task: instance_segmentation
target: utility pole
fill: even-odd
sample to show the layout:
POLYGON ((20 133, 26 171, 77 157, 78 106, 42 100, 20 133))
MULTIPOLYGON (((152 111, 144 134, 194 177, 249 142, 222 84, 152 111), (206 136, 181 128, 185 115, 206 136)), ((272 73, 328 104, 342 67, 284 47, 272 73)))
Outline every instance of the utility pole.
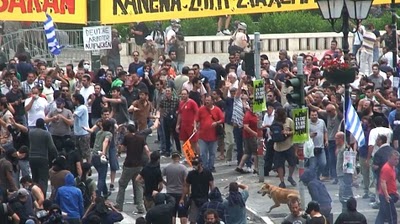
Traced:
MULTIPOLYGON (((303 58, 302 56, 298 56, 297 61, 297 68, 298 74, 295 76, 299 79, 300 85, 300 90, 299 88, 300 94, 300 103, 299 108, 304 108, 305 106, 304 85, 304 70, 303 72, 304 67, 303 62, 303 58)), ((297 149, 297 154, 299 161, 299 168, 298 173, 299 171, 299 178, 304 172, 304 152, 303 147, 297 149)), ((299 188, 300 197, 302 208, 304 208, 305 204, 305 192, 304 185, 302 184, 298 184, 299 188)), ((306 125, 307 129, 309 127, 307 123, 306 125)), ((308 122, 308 120, 305 121, 308 122)))
POLYGON ((391 6, 390 4, 392 15, 392 35, 393 49, 390 50, 392 50, 393 58, 392 65, 394 74, 393 72, 394 77, 398 77, 397 70, 397 53, 398 49, 397 30, 397 19, 396 10, 395 6, 396 6, 395 2, 396 2, 395 0, 391 0, 391 6))
POLYGON ((255 74, 256 79, 261 79, 260 72, 261 74, 260 69, 261 65, 260 64, 261 44, 260 39, 260 34, 259 32, 255 32, 254 35, 254 62, 255 70, 254 68, 255 74))
MULTIPOLYGON (((258 172, 259 182, 263 183, 264 181, 264 150, 263 133, 261 129, 262 125, 262 117, 263 119, 262 113, 258 113, 262 115, 260 115, 258 121, 258 130, 259 128, 258 135, 258 143, 259 143, 257 152, 258 160, 258 172)), ((256 79, 261 79, 260 70, 261 65, 260 64, 260 57, 261 51, 260 46, 261 48, 260 39, 260 33, 255 31, 254 36, 254 71, 256 79)))
MULTIPOLYGON (((100 24, 100 1, 98 0, 89 0, 88 17, 89 18, 88 25, 91 26, 99 26, 100 24)), ((100 68, 100 51, 98 50, 94 51, 91 51, 91 65, 92 71, 98 71, 100 68)))

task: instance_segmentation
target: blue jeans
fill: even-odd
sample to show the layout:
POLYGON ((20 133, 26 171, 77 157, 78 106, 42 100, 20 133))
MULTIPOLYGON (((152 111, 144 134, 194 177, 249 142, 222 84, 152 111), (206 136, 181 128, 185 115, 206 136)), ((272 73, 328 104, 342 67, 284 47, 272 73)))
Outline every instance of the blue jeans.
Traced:
POLYGON ((325 167, 327 162, 326 158, 325 151, 323 148, 322 150, 319 154, 314 156, 314 157, 309 158, 309 169, 314 170, 316 171, 317 177, 318 179, 320 176, 320 175, 323 171, 325 167))
POLYGON ((352 184, 353 178, 352 174, 348 174, 346 173, 342 176, 338 177, 339 187, 339 200, 342 204, 343 205, 342 210, 343 208, 342 212, 347 210, 347 205, 346 207, 347 201, 350 197, 353 197, 352 184))
POLYGON ((15 121, 25 126, 27 126, 27 119, 25 114, 23 115, 19 115, 15 116, 15 121))
POLYGON ((26 176, 30 176, 30 169, 29 160, 19 160, 18 163, 19 164, 22 177, 26 176))
POLYGON ((102 192, 104 197, 104 195, 107 195, 108 191, 107 187, 106 182, 108 167, 108 163, 104 163, 104 164, 100 162, 100 156, 93 156, 92 161, 92 163, 98 173, 97 189, 96 192, 97 196, 102 196, 102 192))
POLYGON ((159 127, 157 128, 157 132, 159 139, 160 142, 159 143, 160 148, 159 148, 161 152, 165 152, 166 144, 165 140, 164 125, 164 121, 162 120, 161 119, 159 127))
POLYGON ((214 169, 215 156, 217 149, 217 141, 205 141, 201 139, 199 139, 200 155, 203 162, 203 167, 208 170, 210 171, 214 169))
POLYGON ((373 62, 378 62, 379 58, 379 48, 378 47, 374 47, 373 50, 373 62))
POLYGON ((179 74, 183 73, 182 72, 182 68, 183 70, 184 64, 186 62, 177 62, 177 69, 179 74))
POLYGON ((336 146, 335 140, 329 140, 328 146, 329 160, 329 169, 330 177, 335 179, 337 178, 336 169, 337 158, 335 154, 336 146))
POLYGON ((237 155, 237 163, 239 164, 243 155, 243 128, 236 127, 235 126, 233 130, 235 145, 236 143, 237 155))
MULTIPOLYGON (((358 52, 358 51, 361 47, 361 45, 353 45, 352 49, 352 53, 356 55, 358 52)), ((355 35, 357 35, 356 33, 355 35)))
POLYGON ((108 68, 113 71, 114 74, 116 71, 116 67, 120 65, 121 64, 120 59, 121 58, 112 58, 108 57, 108 68))
POLYGON ((397 222, 397 213, 395 205, 395 201, 399 200, 394 197, 398 197, 397 196, 393 194, 389 194, 390 198, 391 198, 390 203, 387 202, 384 196, 385 195, 379 194, 380 206, 378 214, 376 218, 375 224, 383 224, 385 220, 387 220, 389 224, 396 224, 397 222))
MULTIPOLYGON (((234 127, 233 131, 234 139, 236 145, 237 153, 237 164, 238 166, 244 153, 243 150, 243 128, 234 127)), ((249 158, 246 162, 246 167, 250 167, 252 166, 251 157, 249 157, 249 158)))
POLYGON ((109 153, 108 157, 109 159, 110 169, 111 171, 115 171, 119 170, 119 164, 117 156, 117 150, 114 143, 113 144, 113 140, 109 148, 109 153))

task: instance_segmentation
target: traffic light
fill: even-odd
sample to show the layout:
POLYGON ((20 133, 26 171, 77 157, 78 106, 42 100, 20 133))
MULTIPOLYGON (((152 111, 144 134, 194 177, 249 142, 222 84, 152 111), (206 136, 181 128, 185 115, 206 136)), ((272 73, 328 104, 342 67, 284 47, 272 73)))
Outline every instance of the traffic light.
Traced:
POLYGON ((253 77, 255 77, 255 67, 254 56, 254 52, 247 52, 245 53, 244 54, 244 60, 243 58, 244 64, 244 69, 242 66, 242 68, 246 73, 246 75, 253 77))
POLYGON ((301 106, 305 105, 305 101, 304 82, 304 76, 302 75, 298 75, 297 77, 287 80, 286 79, 285 85, 286 83, 287 87, 291 86, 294 88, 293 89, 288 95, 287 93, 287 98, 290 103, 294 103, 301 107, 301 106))

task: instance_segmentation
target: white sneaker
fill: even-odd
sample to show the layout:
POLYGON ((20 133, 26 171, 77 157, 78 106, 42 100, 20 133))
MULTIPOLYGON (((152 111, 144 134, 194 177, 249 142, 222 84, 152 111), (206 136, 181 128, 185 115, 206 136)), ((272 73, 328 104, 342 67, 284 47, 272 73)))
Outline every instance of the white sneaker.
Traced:
POLYGON ((224 33, 222 31, 218 31, 216 35, 217 36, 224 36, 224 33))
POLYGON ((244 167, 243 170, 247 173, 252 173, 253 172, 252 168, 246 167, 244 167))
POLYGON ((225 35, 231 35, 231 31, 228 29, 226 29, 221 32, 225 35))

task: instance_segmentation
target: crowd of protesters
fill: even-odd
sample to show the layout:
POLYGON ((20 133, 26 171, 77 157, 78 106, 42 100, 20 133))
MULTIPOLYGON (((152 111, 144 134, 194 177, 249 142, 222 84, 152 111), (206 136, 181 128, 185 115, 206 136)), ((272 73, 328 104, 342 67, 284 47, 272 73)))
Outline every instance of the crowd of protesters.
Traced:
MULTIPOLYGON (((286 81, 297 76, 297 54, 290 57, 285 49, 279 50, 279 61, 273 66, 267 55, 261 55, 261 77, 264 81, 266 109, 263 113, 253 113, 253 78, 243 71, 241 54, 249 45, 246 23, 238 23, 229 50, 229 63, 222 67, 217 58, 189 66, 176 60, 177 51, 176 42, 167 42, 150 56, 147 50, 133 52, 133 60, 127 68, 119 64, 120 43, 114 29, 112 57, 108 57, 109 68, 93 72, 89 61, 82 60, 77 66, 70 64, 64 68, 49 68, 45 62, 30 58, 26 52, 20 53, 3 66, 0 102, 0 141, 3 157, 0 161, 0 198, 4 206, 0 208, 5 223, 110 223, 121 221, 126 189, 131 181, 134 191, 135 213, 143 216, 146 223, 173 223, 177 217, 183 223, 246 223, 245 203, 249 196, 248 186, 234 182, 230 184, 228 197, 223 199, 218 188, 214 186, 215 161, 220 160, 237 167, 233 170, 242 174, 251 173, 258 174, 261 168, 266 176, 276 171, 280 181, 279 187, 286 188, 285 176, 292 187, 298 185, 293 175, 297 160, 295 153, 303 147, 293 143, 294 125, 291 110, 298 107, 290 96, 294 90, 286 81), (266 151, 264 168, 258 166, 257 150, 261 131, 266 151), (179 161, 189 149, 197 156, 191 161, 191 171, 179 161), (158 149, 150 149, 146 141, 153 131, 157 132, 158 149), (160 157, 173 159, 167 167, 160 169, 160 157), (119 186, 115 203, 107 199, 119 186), (120 165, 117 157, 126 152, 125 161, 120 165), (92 166, 97 172, 97 180, 91 179, 92 166), (116 171, 122 168, 121 177, 116 181, 116 171), (272 129, 282 128, 278 135, 272 129), (109 187, 105 181, 110 176, 109 187), (285 171, 286 161, 290 167, 285 171), (166 193, 160 193, 166 187, 166 193)), ((379 211, 376 223, 389 219, 390 223, 398 223, 394 204, 398 199, 395 170, 398 164, 398 133, 400 125, 400 103, 397 88, 393 86, 395 76, 390 57, 391 39, 374 31, 373 25, 359 26, 357 38, 365 38, 354 42, 354 52, 344 56, 335 39, 321 59, 310 53, 304 54, 305 100, 310 116, 310 136, 314 145, 312 154, 306 158, 310 171, 300 178, 308 187, 313 200, 308 206, 307 213, 311 215, 311 223, 326 223, 331 211, 332 200, 323 183, 329 181, 339 185, 339 199, 347 209, 338 219, 354 218, 357 213, 351 186, 357 185, 356 173, 348 175, 342 171, 344 150, 356 150, 361 172, 364 192, 362 200, 370 200, 379 211), (352 103, 359 115, 367 144, 359 147, 354 138, 345 140, 343 117, 344 87, 327 82, 324 76, 324 66, 334 61, 346 63, 357 69, 356 80, 350 84, 352 103), (316 195, 313 189, 318 189, 321 193, 316 195)), ((156 34, 144 37, 140 23, 130 30, 151 44, 156 34)), ((293 201, 289 203, 293 216, 303 218, 298 211, 299 201, 293 201)), ((177 33, 180 25, 177 19, 171 22, 171 30, 177 33)))

